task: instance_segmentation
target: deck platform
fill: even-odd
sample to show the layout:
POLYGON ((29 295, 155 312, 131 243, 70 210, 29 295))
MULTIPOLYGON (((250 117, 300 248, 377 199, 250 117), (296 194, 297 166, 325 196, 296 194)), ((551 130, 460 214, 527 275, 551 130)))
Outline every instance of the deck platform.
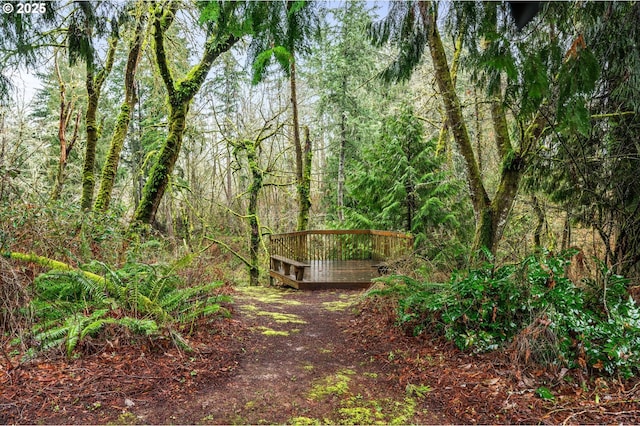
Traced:
POLYGON ((364 289, 371 285, 372 279, 379 276, 379 268, 386 260, 406 254, 412 247, 412 239, 410 235, 387 231, 361 230, 326 230, 322 231, 304 231, 285 234, 272 235, 270 241, 271 257, 270 278, 291 287, 303 290, 330 289, 364 289))

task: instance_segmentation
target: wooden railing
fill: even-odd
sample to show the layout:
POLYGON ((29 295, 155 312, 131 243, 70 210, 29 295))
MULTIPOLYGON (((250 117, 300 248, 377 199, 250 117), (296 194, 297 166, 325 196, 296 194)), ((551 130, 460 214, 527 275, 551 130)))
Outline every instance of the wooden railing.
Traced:
POLYGON ((301 262, 320 260, 371 260, 380 261, 400 256, 411 251, 413 240, 410 235, 389 231, 367 230, 311 230, 280 234, 270 235, 270 249, 271 255, 283 256, 301 262))

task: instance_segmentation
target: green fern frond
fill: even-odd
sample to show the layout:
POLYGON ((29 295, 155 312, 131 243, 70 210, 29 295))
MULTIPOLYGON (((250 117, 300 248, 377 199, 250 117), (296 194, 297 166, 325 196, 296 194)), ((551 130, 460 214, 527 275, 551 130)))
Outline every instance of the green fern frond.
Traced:
POLYGON ((134 333, 149 336, 157 334, 159 330, 158 324, 154 320, 146 319, 141 319, 130 317, 125 317, 120 319, 113 321, 114 323, 125 327, 134 333))
POLYGON ((198 253, 190 253, 182 257, 173 263, 172 267, 172 271, 175 271, 183 269, 192 264, 194 260, 198 255, 198 253))
POLYGON ((67 334, 68 330, 68 326, 66 324, 62 325, 54 326, 34 335, 34 340, 40 343, 41 348, 50 348, 54 346, 51 342, 62 342, 67 334))
POLYGON ((95 281, 88 279, 84 275, 75 273, 74 278, 78 284, 80 284, 83 289, 83 292, 89 296, 92 301, 102 305, 106 303, 107 296, 106 291, 106 287, 103 283, 99 283, 95 281))
POLYGON ((189 311, 179 318, 181 323, 187 323, 195 320, 202 317, 206 317, 212 315, 221 315, 227 318, 230 314, 229 310, 225 309, 217 303, 212 303, 209 301, 206 302, 201 302, 197 304, 197 308, 189 311))
POLYGON ((68 318, 65 324, 67 327, 67 336, 65 344, 66 353, 69 358, 77 345, 80 339, 80 335, 84 325, 84 322, 88 319, 80 314, 68 318))
POLYGON ((83 340, 87 335, 94 336, 102 329, 105 324, 111 322, 106 319, 99 319, 84 326, 79 336, 79 340, 83 340))
POLYGON ((65 342, 66 336, 66 331, 63 336, 54 339, 50 339, 45 341, 42 341, 41 345, 39 348, 40 351, 45 352, 53 348, 59 347, 65 342))

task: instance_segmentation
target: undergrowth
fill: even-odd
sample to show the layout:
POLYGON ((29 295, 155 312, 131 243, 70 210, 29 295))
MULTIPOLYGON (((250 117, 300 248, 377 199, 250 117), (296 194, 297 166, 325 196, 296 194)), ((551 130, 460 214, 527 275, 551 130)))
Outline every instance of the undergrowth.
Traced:
POLYGON ((0 308, 0 347, 5 360, 19 352, 32 356, 49 349, 60 348, 69 356, 79 355, 79 348, 89 339, 112 333, 123 333, 153 339, 166 339, 186 350, 190 349, 186 338, 201 318, 228 314, 222 304, 230 300, 222 289, 223 283, 216 271, 210 271, 196 254, 188 254, 171 263, 163 263, 162 259, 179 256, 178 252, 169 253, 170 242, 155 234, 134 240, 127 235, 127 227, 122 225, 122 212, 114 208, 105 214, 83 212, 78 206, 59 203, 38 204, 14 201, 0 205, 0 251, 5 257, 0 258, 0 282, 2 301, 0 308), (51 259, 51 263, 41 263, 37 259, 51 259), (61 271, 55 264, 69 265, 61 271))
POLYGON ((379 279, 387 286, 370 292, 374 296, 391 296, 398 299, 397 323, 416 335, 427 331, 434 331, 454 342, 461 349, 480 351, 493 350, 511 344, 523 350, 522 361, 584 369, 628 378, 640 373, 640 310, 627 291, 627 280, 612 273, 602 265, 602 282, 588 281, 577 285, 567 278, 566 271, 572 251, 556 256, 548 254, 528 257, 520 263, 500 266, 487 263, 478 268, 455 273, 447 283, 422 282, 410 277, 397 275, 379 279))
POLYGON ((32 347, 30 353, 63 346, 67 356, 71 356, 80 342, 87 336, 95 336, 107 325, 117 326, 136 334, 153 337, 169 337, 183 349, 190 349, 182 333, 190 333, 190 327, 201 317, 228 313, 220 304, 230 301, 229 297, 216 292, 224 284, 218 281, 194 286, 186 286, 170 265, 151 265, 140 263, 127 263, 118 269, 112 269, 106 264, 95 262, 86 269, 102 270, 105 279, 102 283, 88 278, 80 271, 52 271, 39 275, 35 280, 34 296, 27 308, 36 320, 31 332, 32 347), (115 287, 123 291, 109 291, 115 287))

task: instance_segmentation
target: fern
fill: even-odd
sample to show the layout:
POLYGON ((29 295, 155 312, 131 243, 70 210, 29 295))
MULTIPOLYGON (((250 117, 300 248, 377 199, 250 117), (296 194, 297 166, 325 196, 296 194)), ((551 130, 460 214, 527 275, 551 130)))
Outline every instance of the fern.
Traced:
POLYGON ((39 333, 34 336, 34 340, 39 343, 39 347, 41 351, 46 351, 54 347, 61 345, 65 340, 68 331, 66 325, 61 325, 63 326, 54 327, 46 330, 39 333))
POLYGON ((120 319, 112 321, 112 323, 125 327, 134 333, 149 336, 155 335, 159 333, 159 328, 157 322, 153 320, 147 319, 140 319, 129 317, 125 317, 120 319))
POLYGON ((71 356, 82 340, 89 336, 97 335, 107 323, 147 336, 157 335, 161 329, 168 330, 173 341, 180 348, 190 350, 187 340, 177 331, 172 328, 174 324, 185 324, 209 315, 228 314, 220 304, 231 301, 229 297, 212 295, 223 283, 215 282, 193 287, 184 287, 181 279, 175 272, 175 268, 189 264, 192 259, 188 256, 178 261, 173 267, 165 265, 152 265, 130 262, 118 270, 100 262, 93 262, 85 267, 92 272, 59 268, 54 271, 38 276, 36 280, 37 296, 30 304, 38 317, 49 320, 35 325, 32 329, 34 340, 38 341, 40 351, 63 346, 67 356, 71 356), (121 315, 124 310, 125 317, 114 318, 121 315), (118 309, 118 315, 111 314, 118 309))

